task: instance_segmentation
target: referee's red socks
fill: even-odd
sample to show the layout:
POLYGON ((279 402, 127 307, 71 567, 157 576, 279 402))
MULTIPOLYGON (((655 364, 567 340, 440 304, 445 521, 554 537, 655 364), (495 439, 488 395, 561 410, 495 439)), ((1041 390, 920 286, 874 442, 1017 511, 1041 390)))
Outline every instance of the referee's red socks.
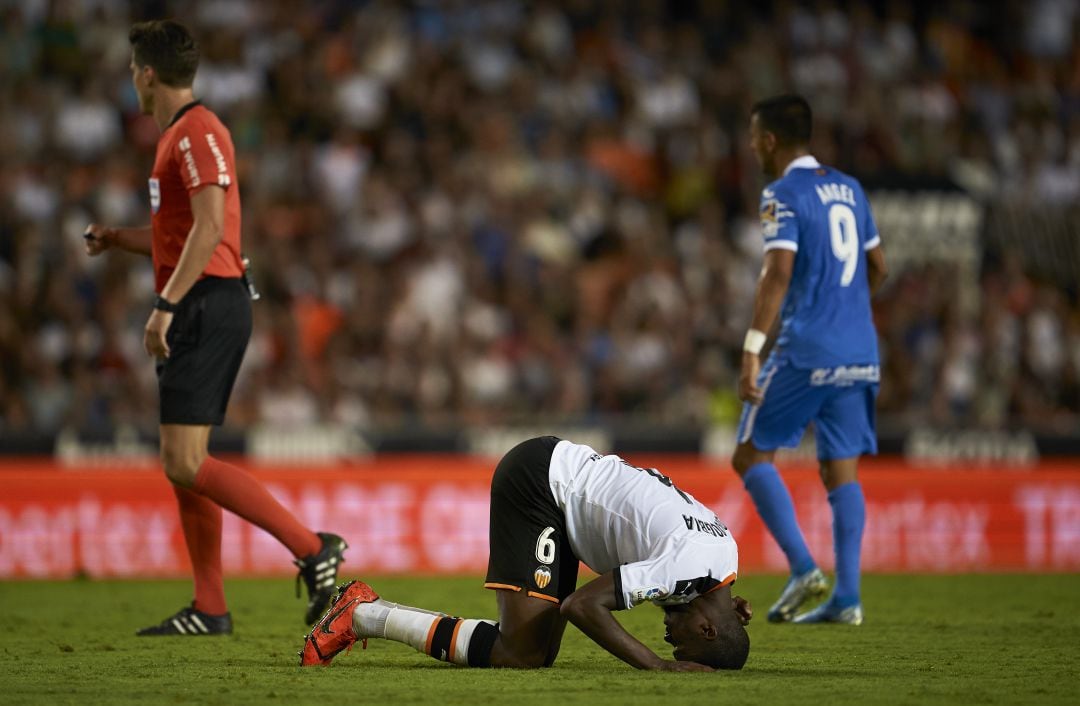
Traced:
POLYGON ((222 508, 211 499, 185 488, 174 485, 173 489, 177 498, 181 523, 193 569, 194 579, 194 608, 210 615, 220 615, 227 612, 222 576, 221 549, 222 527, 222 508))
POLYGON ((258 480, 242 469, 208 456, 198 470, 192 489, 226 509, 272 534, 298 559, 320 552, 322 544, 318 536, 299 522, 294 515, 281 505, 258 480))

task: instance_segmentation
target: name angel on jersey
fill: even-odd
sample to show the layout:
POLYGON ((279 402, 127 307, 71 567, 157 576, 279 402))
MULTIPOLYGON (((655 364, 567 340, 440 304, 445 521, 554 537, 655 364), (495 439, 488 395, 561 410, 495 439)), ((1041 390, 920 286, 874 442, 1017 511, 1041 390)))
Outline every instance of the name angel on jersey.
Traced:
POLYGON ((707 522, 689 515, 682 515, 684 521, 688 530, 695 530, 718 537, 728 537, 728 528, 722 523, 715 518, 713 522, 707 522))
POLYGON ((814 188, 822 204, 827 205, 831 203, 839 201, 854 206, 856 205, 855 195, 853 189, 846 184, 828 183, 821 185, 815 185, 814 188))

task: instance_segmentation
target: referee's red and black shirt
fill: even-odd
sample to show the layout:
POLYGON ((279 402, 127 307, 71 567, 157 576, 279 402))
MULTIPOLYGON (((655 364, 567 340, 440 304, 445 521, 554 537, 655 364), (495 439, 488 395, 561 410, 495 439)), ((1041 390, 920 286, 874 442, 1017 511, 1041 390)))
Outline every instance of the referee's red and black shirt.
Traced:
POLYGON ((229 132, 216 115, 197 101, 182 108, 159 138, 155 160, 149 184, 152 213, 152 251, 156 291, 161 292, 176 266, 193 223, 190 197, 208 186, 223 188, 225 192, 224 234, 202 276, 239 277, 243 274, 240 239, 241 227, 241 209, 236 173, 234 146, 229 132))

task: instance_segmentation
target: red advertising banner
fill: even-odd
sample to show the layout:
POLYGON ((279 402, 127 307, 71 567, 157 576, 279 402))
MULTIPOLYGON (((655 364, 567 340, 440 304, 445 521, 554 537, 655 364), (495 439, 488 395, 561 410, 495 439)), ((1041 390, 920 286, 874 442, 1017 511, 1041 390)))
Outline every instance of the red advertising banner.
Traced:
MULTIPOLYGON (((868 506, 862 565, 871 572, 1080 571, 1080 464, 1043 465, 1031 470, 940 469, 920 470, 876 458, 864 464, 860 472, 868 506)), ((265 467, 251 469, 308 527, 339 533, 350 542, 345 573, 483 573, 487 562, 488 484, 494 464, 492 459, 448 456, 389 456, 354 465, 265 467)), ((154 466, 128 466, 121 470, 72 470, 46 461, 7 461, 0 462, 0 578, 47 577, 173 576, 186 574, 189 566, 173 495, 162 473, 154 466)), ((633 463, 657 467, 713 509, 739 542, 741 573, 786 571, 782 555, 765 531, 742 484, 726 466, 689 456, 647 457, 633 456, 633 463)), ((228 574, 274 574, 294 572, 288 552, 270 536, 226 512, 222 555, 228 574)), ((824 568, 832 566, 831 512, 815 469, 782 467, 811 550, 824 568)))

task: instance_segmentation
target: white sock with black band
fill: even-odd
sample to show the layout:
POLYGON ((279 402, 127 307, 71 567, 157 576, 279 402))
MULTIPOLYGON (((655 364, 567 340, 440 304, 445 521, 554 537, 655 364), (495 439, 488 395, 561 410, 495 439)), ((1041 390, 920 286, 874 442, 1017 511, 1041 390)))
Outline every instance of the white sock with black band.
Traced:
POLYGON ((490 667, 490 654, 498 633, 497 624, 492 621, 451 617, 443 614, 390 603, 381 600, 360 604, 353 615, 354 628, 360 638, 371 637, 387 639, 409 645, 415 649, 437 659, 465 666, 490 667))

